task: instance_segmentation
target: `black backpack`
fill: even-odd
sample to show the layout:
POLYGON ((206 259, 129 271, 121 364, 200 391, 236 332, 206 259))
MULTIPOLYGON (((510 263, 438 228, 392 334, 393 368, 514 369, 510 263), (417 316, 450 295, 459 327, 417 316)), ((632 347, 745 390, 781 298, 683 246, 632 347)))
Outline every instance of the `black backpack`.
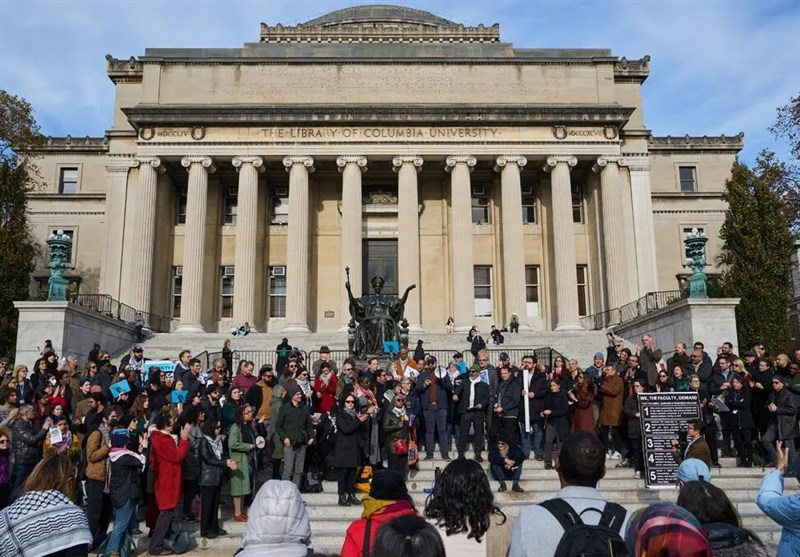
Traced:
MULTIPOLYGON (((621 536, 621 529, 627 513, 623 507, 618 504, 607 502, 598 525, 586 525, 580 517, 582 513, 578 513, 565 501, 561 499, 550 499, 539 504, 558 520, 564 531, 553 557, 628 557, 627 547, 621 536)), ((589 508, 582 512, 591 511, 600 513, 599 509, 589 508)))

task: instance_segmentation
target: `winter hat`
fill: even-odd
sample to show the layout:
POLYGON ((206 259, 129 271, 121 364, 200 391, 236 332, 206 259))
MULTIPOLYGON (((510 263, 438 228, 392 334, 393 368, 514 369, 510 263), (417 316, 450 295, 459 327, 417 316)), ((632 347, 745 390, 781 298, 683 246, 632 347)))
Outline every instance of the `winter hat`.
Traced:
POLYGON ((599 359, 603 360, 604 359, 604 355, 603 353, 598 351, 598 352, 595 353, 593 358, 595 359, 599 359))
POLYGON ((90 393, 101 393, 102 391, 102 387, 99 385, 92 385, 90 388, 90 393))
POLYGON ((130 432, 126 429, 114 429, 111 434, 111 444, 112 448, 122 448, 126 447, 130 440, 130 432))
POLYGON ((710 481, 712 476, 709 467, 701 460, 693 458, 683 460, 674 475, 674 478, 678 479, 686 483, 693 481, 710 481))
POLYGON ((288 391, 288 396, 290 399, 294 397, 295 394, 300 393, 302 394, 302 390, 299 386, 295 385, 291 387, 290 387, 288 391))
POLYGON ((773 374, 772 380, 775 381, 775 380, 779 381, 785 385, 787 384, 787 378, 781 375, 775 374, 774 376, 773 374))
POLYGON ((410 500, 410 498, 403 477, 398 471, 389 469, 375 471, 371 482, 370 495, 373 499, 386 500, 410 500))

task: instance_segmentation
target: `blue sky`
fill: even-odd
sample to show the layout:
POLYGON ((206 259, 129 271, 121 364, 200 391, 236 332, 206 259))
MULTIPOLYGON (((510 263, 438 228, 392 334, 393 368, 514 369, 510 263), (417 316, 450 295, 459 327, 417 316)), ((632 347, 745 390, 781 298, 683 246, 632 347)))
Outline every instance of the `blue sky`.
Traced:
MULTIPOLYGON (((645 123, 658 135, 747 134, 742 159, 750 163, 761 148, 771 148, 785 155, 787 147, 775 141, 766 129, 774 121, 775 109, 800 92, 800 1, 684 1, 554 2, 493 0, 489 1, 458 1, 398 2, 467 24, 500 23, 501 39, 521 47, 610 47, 614 55, 635 59, 647 54, 652 56, 650 77, 644 85, 645 123)), ((143 54, 146 47, 236 47, 259 40, 259 22, 293 24, 350 5, 374 2, 312 1, 133 1, 0 0, 0 87, 31 101, 44 132, 51 135, 99 136, 110 126, 113 104, 113 84, 106 78, 106 52, 122 59, 143 54)))

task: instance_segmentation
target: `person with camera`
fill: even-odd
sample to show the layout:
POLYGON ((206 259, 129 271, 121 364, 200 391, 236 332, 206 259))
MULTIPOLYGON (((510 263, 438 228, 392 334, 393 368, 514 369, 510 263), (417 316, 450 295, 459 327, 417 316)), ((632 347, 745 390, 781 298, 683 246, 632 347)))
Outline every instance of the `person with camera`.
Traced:
POLYGON ((687 421, 686 428, 686 444, 684 448, 678 436, 672 439, 672 455, 675 462, 679 464, 684 460, 692 458, 703 461, 710 469, 712 465, 710 449, 703 436, 701 422, 695 420, 687 421))
POLYGON ((383 415, 381 426, 388 455, 388 468, 398 471, 403 477, 404 481, 407 479, 408 467, 409 421, 405 403, 405 396, 401 393, 395 395, 392 401, 391 409, 386 411, 383 415))
POLYGON ((369 416, 365 411, 359 412, 357 406, 357 398, 351 388, 347 389, 340 398, 338 407, 334 408, 333 413, 336 425, 336 442, 334 452, 334 465, 338 478, 338 505, 347 506, 360 503, 355 494, 356 490, 355 485, 357 468, 360 464, 363 447, 362 437, 366 430, 369 416))

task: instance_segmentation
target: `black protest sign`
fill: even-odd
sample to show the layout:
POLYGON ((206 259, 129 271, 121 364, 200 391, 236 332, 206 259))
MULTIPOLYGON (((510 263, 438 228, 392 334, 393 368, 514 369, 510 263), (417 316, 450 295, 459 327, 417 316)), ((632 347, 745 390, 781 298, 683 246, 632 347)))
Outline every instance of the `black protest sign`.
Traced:
POLYGON ((678 466, 672 456, 672 440, 685 432, 686 421, 699 420, 701 416, 697 392, 670 392, 668 393, 642 393, 638 395, 638 401, 645 467, 646 487, 651 488, 670 488, 675 486, 674 474, 678 466))

